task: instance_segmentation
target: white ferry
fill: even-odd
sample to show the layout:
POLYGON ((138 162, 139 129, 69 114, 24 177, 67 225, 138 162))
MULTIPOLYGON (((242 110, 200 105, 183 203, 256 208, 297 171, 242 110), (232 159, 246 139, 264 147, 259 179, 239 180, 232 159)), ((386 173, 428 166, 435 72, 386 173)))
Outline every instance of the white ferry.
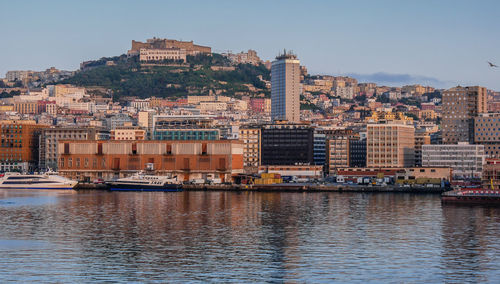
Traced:
POLYGON ((5 173, 0 175, 0 189, 61 189, 73 189, 78 182, 57 175, 52 173, 38 174, 5 173))
POLYGON ((171 178, 164 176, 147 175, 140 172, 129 177, 117 179, 112 181, 107 182, 108 185, 111 191, 181 191, 182 189, 181 185, 177 182, 177 178, 171 178))

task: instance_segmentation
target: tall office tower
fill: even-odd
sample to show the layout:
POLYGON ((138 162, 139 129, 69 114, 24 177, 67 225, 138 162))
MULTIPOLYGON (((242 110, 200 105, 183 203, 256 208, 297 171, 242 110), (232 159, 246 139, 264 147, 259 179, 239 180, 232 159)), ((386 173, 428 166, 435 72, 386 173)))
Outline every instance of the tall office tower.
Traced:
POLYGON ((459 142, 465 142, 474 143, 474 117, 481 113, 487 113, 487 92, 486 88, 477 86, 469 87, 456 86, 443 92, 442 97, 442 136, 443 144, 455 144, 459 142))
POLYGON ((284 51, 284 53, 276 57, 276 60, 272 62, 271 73, 271 116, 273 121, 284 120, 294 123, 300 122, 300 62, 295 55, 284 51))

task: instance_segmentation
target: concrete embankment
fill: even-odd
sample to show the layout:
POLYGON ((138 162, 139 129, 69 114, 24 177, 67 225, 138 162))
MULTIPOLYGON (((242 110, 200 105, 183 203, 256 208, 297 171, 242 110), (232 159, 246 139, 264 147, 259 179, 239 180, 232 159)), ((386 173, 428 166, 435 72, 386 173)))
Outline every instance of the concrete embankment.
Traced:
MULTIPOLYGON (((190 184, 182 186, 183 190, 188 191, 251 191, 274 192, 383 192, 406 193, 430 193, 439 194, 450 189, 437 187, 403 187, 391 185, 383 186, 372 186, 350 185, 328 185, 306 184, 280 184, 258 185, 217 184, 213 185, 203 184, 190 184)), ((83 183, 78 185, 74 188, 77 190, 108 190, 107 186, 104 184, 93 184, 83 183)))

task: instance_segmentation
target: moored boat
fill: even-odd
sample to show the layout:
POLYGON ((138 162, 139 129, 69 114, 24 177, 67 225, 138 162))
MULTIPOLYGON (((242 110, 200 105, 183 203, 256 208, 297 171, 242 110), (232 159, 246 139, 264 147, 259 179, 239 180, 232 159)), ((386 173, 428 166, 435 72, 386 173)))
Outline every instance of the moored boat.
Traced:
POLYGON ((141 172, 128 177, 122 178, 114 180, 107 182, 108 186, 111 191, 182 191, 182 186, 178 183, 176 178, 171 178, 164 176, 146 175, 141 172))
POLYGON ((0 176, 0 189, 51 189, 64 190, 73 189, 78 182, 66 178, 52 173, 38 174, 5 173, 0 176))
POLYGON ((500 191, 496 190, 480 188, 465 188, 461 189, 458 189, 446 192, 442 194, 442 203, 450 203, 470 205, 478 205, 482 204, 489 205, 496 205, 500 206, 500 191))

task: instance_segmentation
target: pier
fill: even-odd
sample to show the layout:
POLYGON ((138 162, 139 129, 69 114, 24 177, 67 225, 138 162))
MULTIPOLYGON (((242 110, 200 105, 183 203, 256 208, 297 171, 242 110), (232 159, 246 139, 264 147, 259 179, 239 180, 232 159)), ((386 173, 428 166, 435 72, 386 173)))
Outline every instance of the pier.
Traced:
MULTIPOLYGON (((440 194, 450 189, 449 188, 416 186, 412 187, 405 187, 394 185, 379 186, 359 185, 320 184, 306 184, 285 183, 281 184, 255 185, 233 184, 186 184, 181 187, 185 191, 237 191, 241 192, 248 191, 273 192, 366 192, 375 193, 379 192, 408 193, 425 193, 440 194)), ((108 188, 106 184, 79 183, 75 188, 75 190, 107 190, 108 188)))

